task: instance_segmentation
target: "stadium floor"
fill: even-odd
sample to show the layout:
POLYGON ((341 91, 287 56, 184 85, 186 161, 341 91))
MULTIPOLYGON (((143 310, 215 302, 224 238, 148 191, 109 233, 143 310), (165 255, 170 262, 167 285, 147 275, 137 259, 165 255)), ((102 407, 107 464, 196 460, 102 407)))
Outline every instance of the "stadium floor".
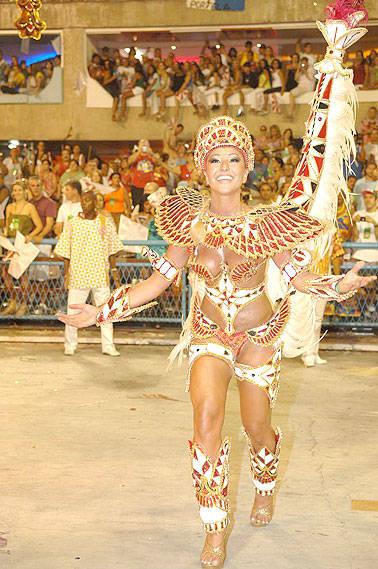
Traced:
MULTIPOLYGON (((60 344, 1 344, 1 470, 0 561, 2 569, 135 569, 196 568, 203 538, 192 489, 186 441, 191 435, 191 407, 184 389, 186 368, 166 370, 168 346, 121 346, 121 358, 101 356, 99 345, 81 345, 75 357, 64 357, 60 344)), ((275 516, 271 526, 255 530, 248 523, 252 494, 246 445, 241 435, 237 391, 234 380, 230 387, 224 433, 231 436, 231 499, 234 524, 228 547, 227 568, 267 567, 272 568, 370 569, 375 566, 377 557, 378 499, 374 468, 376 453, 376 387, 378 372, 376 352, 322 352, 329 364, 306 370, 297 359, 284 361, 280 395, 273 420, 285 432, 275 516)))

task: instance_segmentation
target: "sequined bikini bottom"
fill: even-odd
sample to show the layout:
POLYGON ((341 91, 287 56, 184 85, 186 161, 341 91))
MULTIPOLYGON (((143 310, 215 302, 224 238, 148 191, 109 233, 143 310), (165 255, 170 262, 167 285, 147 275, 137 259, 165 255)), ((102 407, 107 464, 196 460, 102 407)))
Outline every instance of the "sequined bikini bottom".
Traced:
POLYGON ((242 332, 236 332, 232 334, 228 334, 209 318, 203 312, 198 303, 195 303, 192 325, 192 343, 203 343, 203 340, 209 339, 229 348, 237 355, 240 351, 246 341, 263 346, 268 346, 276 343, 283 331, 289 317, 290 311, 290 297, 286 296, 278 305, 270 318, 264 323, 258 326, 242 332))

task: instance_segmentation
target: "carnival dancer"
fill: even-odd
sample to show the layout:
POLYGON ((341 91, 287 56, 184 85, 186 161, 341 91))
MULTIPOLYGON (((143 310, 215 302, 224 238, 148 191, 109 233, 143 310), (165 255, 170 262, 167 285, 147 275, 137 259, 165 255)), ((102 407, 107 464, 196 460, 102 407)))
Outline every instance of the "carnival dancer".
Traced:
MULTIPOLYGON (((314 169, 298 170, 288 197, 279 204, 249 209, 241 202, 241 188, 253 166, 254 156, 250 134, 244 124, 222 115, 204 126, 198 132, 194 157, 197 169, 204 173, 210 192, 209 199, 188 188, 179 188, 176 195, 165 198, 157 209, 156 222, 159 233, 170 244, 166 254, 161 257, 149 250, 149 257, 155 272, 148 279, 133 286, 124 286, 114 291, 107 303, 101 309, 88 305, 76 305, 77 315, 60 314, 58 319, 72 326, 82 327, 127 320, 135 313, 152 305, 154 299, 178 279, 182 269, 187 268, 193 290, 189 315, 172 357, 179 356, 186 347, 189 355, 189 370, 187 386, 193 406, 194 433, 189 445, 192 464, 192 479, 206 536, 201 556, 201 567, 222 567, 226 556, 226 538, 229 521, 229 472, 230 440, 222 437, 227 389, 233 374, 238 381, 242 422, 248 445, 255 496, 250 519, 253 526, 265 526, 272 520, 273 498, 279 465, 282 436, 281 429, 271 427, 271 412, 278 395, 282 335, 297 295, 343 301, 376 278, 357 274, 363 263, 358 263, 344 276, 320 276, 308 270, 312 257, 307 247, 329 231, 328 225, 308 214, 308 202, 314 203, 318 190, 321 196, 322 167, 316 179, 306 183, 314 169), (273 303, 266 292, 271 272, 267 270, 268 265, 276 266, 288 288, 284 296, 273 303), (304 187, 300 188, 297 180, 302 180, 304 187)), ((327 123, 327 113, 317 99, 332 96, 330 89, 316 99, 311 112, 317 119, 321 114, 323 128, 327 123)), ((309 133, 304 152, 310 166, 318 133, 309 133)), ((332 157, 341 171, 345 153, 339 144, 339 155, 332 157)), ((339 72, 338 68, 328 72, 333 75, 339 72)), ((327 136, 324 144, 327 152, 327 136)))

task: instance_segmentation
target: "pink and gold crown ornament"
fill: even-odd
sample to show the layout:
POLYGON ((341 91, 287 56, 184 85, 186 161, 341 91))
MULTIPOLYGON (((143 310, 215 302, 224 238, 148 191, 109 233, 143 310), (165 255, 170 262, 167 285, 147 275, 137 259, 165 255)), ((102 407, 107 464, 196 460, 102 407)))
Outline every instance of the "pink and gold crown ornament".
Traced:
POLYGON ((239 121, 227 116, 221 116, 212 120, 208 123, 200 128, 197 134, 194 155, 195 166, 199 170, 203 170, 205 166, 207 156, 213 150, 220 147, 231 146, 236 148, 243 153, 246 166, 249 171, 253 170, 254 164, 254 154, 251 136, 246 126, 239 121))
POLYGON ((346 49, 358 41, 361 37, 367 33, 367 29, 360 26, 368 22, 368 14, 364 4, 363 0, 336 0, 327 6, 325 10, 326 14, 326 19, 325 23, 318 21, 316 22, 328 45, 326 53, 323 60, 315 64, 314 68, 322 73, 331 73, 336 72, 341 75, 346 76, 350 74, 350 70, 344 68, 342 64, 346 49))

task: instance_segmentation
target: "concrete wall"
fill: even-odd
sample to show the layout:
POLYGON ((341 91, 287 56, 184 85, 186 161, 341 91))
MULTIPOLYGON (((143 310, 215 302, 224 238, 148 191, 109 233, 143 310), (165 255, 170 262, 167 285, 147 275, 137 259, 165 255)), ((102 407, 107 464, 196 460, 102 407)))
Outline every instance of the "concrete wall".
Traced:
MULTIPOLYGON (((52 0, 44 4, 41 15, 48 23, 49 28, 71 27, 75 28, 92 27, 127 27, 209 25, 240 24, 244 25, 273 23, 308 22, 323 18, 323 11, 327 2, 320 0, 313 2, 309 0, 267 0, 263 2, 256 0, 246 0, 246 9, 242 12, 230 12, 195 10, 187 8, 185 0, 112 0, 104 1, 88 0, 84 2, 56 2, 52 0)), ((9 4, 1 7, 2 16, 1 21, 2 29, 12 28, 17 11, 16 6, 9 4)), ((375 0, 366 0, 365 4, 369 11, 370 19, 378 19, 378 6, 375 0)))
MULTIPOLYGON (((322 18, 324 3, 319 1, 317 7, 305 0, 271 0, 261 3, 256 0, 246 0, 247 9, 243 12, 211 12, 187 9, 184 0, 128 0, 130 1, 78 2, 48 3, 43 6, 41 15, 47 22, 49 29, 63 29, 64 69, 64 103, 60 105, 0 105, 0 139, 63 139, 70 137, 80 140, 130 140, 142 137, 153 139, 161 138, 163 124, 137 117, 138 111, 133 109, 125 123, 113 123, 108 109, 87 109, 85 103, 85 90, 78 94, 74 90, 79 72, 86 73, 85 50, 85 28, 155 27, 163 26, 244 24, 298 22, 298 33, 300 29, 300 23, 322 18)), ((3 30, 12 30, 17 12, 15 4, 0 4, 1 16, 1 26, 3 30)), ((189 136, 203 121, 194 117, 189 109, 184 109, 183 119, 189 136)), ((300 107, 294 129, 301 133, 308 108, 300 107)), ((368 0, 366 4, 373 18, 378 18, 378 4, 372 0, 368 0)), ((247 117, 246 123, 255 130, 263 120, 247 117)), ((276 123, 282 122, 277 118, 276 123)))

